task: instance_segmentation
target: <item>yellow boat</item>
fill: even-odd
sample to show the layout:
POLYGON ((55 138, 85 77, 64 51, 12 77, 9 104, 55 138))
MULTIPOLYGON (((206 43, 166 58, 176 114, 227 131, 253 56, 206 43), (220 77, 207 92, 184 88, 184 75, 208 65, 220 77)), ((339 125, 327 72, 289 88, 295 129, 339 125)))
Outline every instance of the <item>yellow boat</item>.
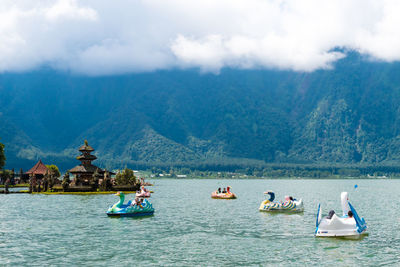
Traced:
POLYGON ((217 191, 212 192, 211 197, 211 198, 216 199, 235 199, 237 198, 235 194, 231 192, 230 191, 230 187, 227 187, 227 192, 225 193, 220 193, 217 191))

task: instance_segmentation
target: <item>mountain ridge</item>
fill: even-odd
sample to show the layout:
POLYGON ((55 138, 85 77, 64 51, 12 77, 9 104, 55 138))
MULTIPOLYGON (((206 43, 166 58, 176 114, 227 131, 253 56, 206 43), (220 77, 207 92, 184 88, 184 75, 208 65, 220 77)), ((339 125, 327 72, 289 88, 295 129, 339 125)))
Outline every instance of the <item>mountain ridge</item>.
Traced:
POLYGON ((108 167, 119 167, 138 162, 149 164, 220 162, 239 161, 246 162, 324 164, 395 164, 400 157, 400 63, 370 62, 355 52, 336 63, 334 69, 316 71, 311 73, 271 70, 242 70, 224 69, 218 74, 200 73, 196 70, 174 70, 116 76, 96 77, 77 76, 47 69, 24 73, 5 73, 0 75, 0 93, 1 117, 0 141, 4 143, 7 158, 6 167, 12 168, 27 167, 39 158, 62 166, 66 169, 73 166, 77 147, 86 139, 96 150, 100 163, 108 167))

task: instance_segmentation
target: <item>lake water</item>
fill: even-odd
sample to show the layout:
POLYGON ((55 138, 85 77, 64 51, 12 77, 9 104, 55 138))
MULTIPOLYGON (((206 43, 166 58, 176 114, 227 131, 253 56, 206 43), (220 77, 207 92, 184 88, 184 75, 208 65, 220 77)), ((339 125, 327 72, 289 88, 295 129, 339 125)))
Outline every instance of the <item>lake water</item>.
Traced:
MULTIPOLYGON (((0 195, 2 207, 0 211, 0 264, 19 266, 34 265, 145 266, 155 265, 170 266, 209 266, 232 265, 257 266, 280 265, 328 265, 339 264, 344 266, 361 265, 400 265, 400 210, 398 197, 400 190, 400 180, 199 180, 169 180, 154 180, 155 186, 150 189, 156 191, 150 199, 156 211, 154 216, 145 218, 108 218, 105 213, 109 205, 119 201, 115 195, 80 196, 76 195, 40 195, 18 194, 0 195), (324 215, 332 208, 341 213, 340 196, 341 191, 348 191, 350 200, 359 213, 367 222, 369 235, 360 240, 351 240, 314 238, 316 207, 321 203, 324 215), (297 215, 260 213, 257 209, 264 198, 263 192, 267 190, 274 190, 278 201, 288 194, 304 199, 305 213, 297 215), (237 200, 215 200, 210 198, 211 191, 229 184, 238 196, 237 200)), ((134 196, 127 195, 126 201, 134 196)))

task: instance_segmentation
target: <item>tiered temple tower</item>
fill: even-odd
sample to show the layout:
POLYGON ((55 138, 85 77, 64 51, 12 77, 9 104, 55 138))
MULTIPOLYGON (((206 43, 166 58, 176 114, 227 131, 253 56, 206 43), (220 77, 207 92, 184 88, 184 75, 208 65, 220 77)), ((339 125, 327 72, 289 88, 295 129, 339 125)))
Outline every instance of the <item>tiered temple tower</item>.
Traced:
POLYGON ((95 150, 90 146, 88 145, 88 141, 86 140, 85 140, 83 145, 79 148, 79 150, 82 154, 78 156, 77 155, 77 159, 81 161, 81 165, 85 166, 86 167, 93 166, 92 163, 93 159, 94 160, 98 158, 94 155, 91 155, 91 153, 95 150))
POLYGON ((73 174, 74 178, 73 183, 78 186, 83 185, 89 185, 93 178, 93 175, 96 171, 100 174, 104 174, 105 171, 92 164, 93 159, 94 160, 98 158, 96 156, 91 154, 94 150, 90 145, 89 147, 87 140, 85 140, 84 145, 83 145, 78 149, 81 153, 81 155, 77 156, 77 159, 81 161, 81 164, 68 171, 73 174))

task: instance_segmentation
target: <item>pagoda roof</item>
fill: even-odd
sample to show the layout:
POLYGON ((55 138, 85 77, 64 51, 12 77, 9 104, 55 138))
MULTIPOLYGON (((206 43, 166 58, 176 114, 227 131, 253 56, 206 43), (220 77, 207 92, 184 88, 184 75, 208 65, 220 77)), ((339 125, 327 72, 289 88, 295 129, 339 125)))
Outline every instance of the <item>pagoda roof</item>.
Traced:
POLYGON ((32 168, 25 173, 26 174, 38 174, 45 175, 48 170, 48 168, 43 164, 41 160, 39 160, 32 168))
POLYGON ((84 146, 83 144, 79 149, 79 151, 94 151, 94 150, 90 145, 89 147, 88 143, 86 139, 84 142, 84 146))
POLYGON ((104 173, 104 170, 101 169, 94 165, 91 165, 85 166, 81 164, 81 165, 76 166, 68 171, 71 173, 94 173, 97 169, 99 173, 104 173))
POLYGON ((94 155, 88 154, 90 155, 80 155, 75 158, 79 160, 85 159, 88 160, 94 160, 98 158, 94 155))
MULTIPOLYGON (((85 166, 81 164, 81 165, 76 166, 68 171, 73 174, 82 173, 94 173, 97 169, 99 174, 105 174, 103 173, 107 170, 103 169, 102 169, 94 165, 85 166)), ((114 175, 117 174, 111 171, 108 171, 110 175, 114 175)))

